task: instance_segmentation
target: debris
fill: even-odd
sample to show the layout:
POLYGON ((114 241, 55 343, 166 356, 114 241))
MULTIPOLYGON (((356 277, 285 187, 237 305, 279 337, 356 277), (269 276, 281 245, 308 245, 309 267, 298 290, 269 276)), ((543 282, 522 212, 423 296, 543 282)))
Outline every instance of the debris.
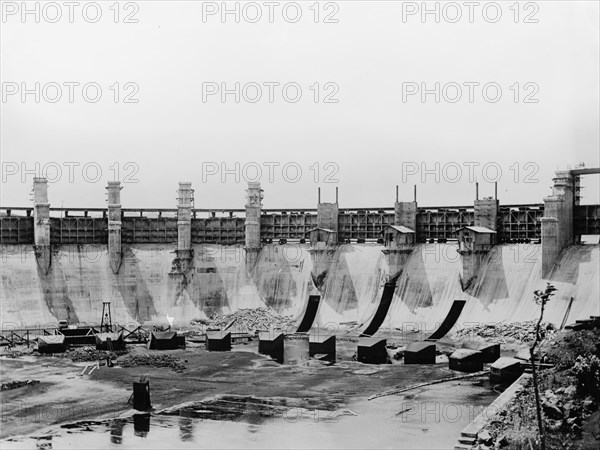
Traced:
POLYGON ((172 356, 168 354, 141 354, 139 355, 130 355, 123 357, 119 362, 119 366, 124 367, 148 366, 157 367, 168 367, 179 373, 183 372, 186 368, 181 359, 172 356))
MULTIPOLYGON (((535 338, 535 331, 536 321, 526 321, 522 322, 500 323, 494 323, 480 324, 458 330, 455 336, 459 338, 474 335, 484 338, 491 338, 503 341, 502 343, 506 343, 508 339, 524 342, 533 342, 535 338)), ((542 323, 540 331, 542 338, 548 338, 557 332, 556 327, 551 323, 542 323)))
POLYGON ((561 409, 554 403, 551 403, 546 401, 542 403, 543 409, 545 416, 549 417, 549 418, 558 420, 563 418, 563 414, 561 409))
MULTIPOLYGON (((562 448, 566 442, 575 442, 582 438, 582 430, 591 425, 590 418, 597 408, 592 391, 595 384, 591 382, 586 390, 578 389, 581 380, 580 373, 577 369, 579 361, 596 357, 595 353, 600 350, 598 346, 600 329, 570 332, 564 335, 556 334, 554 340, 557 344, 552 356, 552 361, 557 363, 542 373, 540 385, 543 390, 540 394, 547 448, 562 448)), ((531 379, 523 385, 523 389, 516 393, 513 399, 489 419, 486 429, 493 438, 494 448, 508 447, 513 448, 538 448, 536 441, 539 432, 537 425, 536 403, 531 379)), ((553 347, 552 342, 546 342, 545 349, 553 347)), ((593 372, 597 377, 600 381, 600 372, 593 372)))
POLYGON ((437 384, 445 382, 477 377, 487 375, 489 371, 482 371, 469 374, 444 378, 427 382, 417 384, 406 387, 400 389, 388 391, 370 396, 368 399, 369 401, 378 398, 386 396, 398 394, 406 391, 430 385, 437 384))
POLYGON ((55 356, 63 358, 68 358, 75 362, 88 362, 101 360, 105 360, 109 357, 114 360, 119 356, 127 353, 127 350, 108 351, 104 350, 98 350, 94 347, 88 346, 69 349, 66 352, 54 355, 55 356))
POLYGON ((571 385, 571 386, 566 387, 564 390, 565 395, 568 397, 574 397, 576 393, 577 389, 576 386, 571 385))
POLYGON ((414 409, 411 407, 403 409, 397 413, 396 412, 396 416, 401 415, 406 412, 408 412, 414 409))
POLYGON ((258 330, 267 330, 271 327, 278 329, 285 329, 297 323, 292 316, 281 316, 271 309, 262 307, 264 308, 249 308, 241 309, 231 314, 221 315, 220 314, 212 316, 209 320, 203 319, 193 319, 190 323, 193 325, 204 325, 210 328, 228 329, 232 327, 243 332, 252 333, 258 330))
POLYGON ((1 391, 10 390, 18 388, 29 385, 40 383, 40 381, 38 380, 16 380, 7 382, 1 384, 1 391))
POLYGON ((479 433, 477 437, 479 442, 485 445, 491 445, 493 440, 491 434, 486 430, 484 430, 479 433))

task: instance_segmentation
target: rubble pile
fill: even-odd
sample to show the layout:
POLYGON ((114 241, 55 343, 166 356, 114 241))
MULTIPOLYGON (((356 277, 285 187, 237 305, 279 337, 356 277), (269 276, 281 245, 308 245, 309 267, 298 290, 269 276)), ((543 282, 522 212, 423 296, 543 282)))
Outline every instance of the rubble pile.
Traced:
POLYGON ((170 368, 179 373, 183 372, 186 368, 181 359, 172 356, 167 354, 140 354, 138 355, 128 355, 119 360, 119 365, 123 367, 150 366, 155 367, 165 367, 170 368))
POLYGON ((238 331, 253 333, 257 330, 268 330, 271 326, 277 329, 285 329, 292 325, 295 325, 296 321, 290 316, 282 316, 278 314, 270 308, 248 308, 241 309, 231 314, 221 315, 214 315, 209 320, 201 319, 195 319, 191 321, 191 325, 205 325, 209 328, 218 328, 222 329, 226 328, 238 331))
POLYGON ((112 360, 117 359, 121 355, 126 354, 127 350, 108 351, 104 350, 97 350, 95 347, 88 346, 84 347, 81 347, 70 349, 63 353, 55 354, 54 356, 65 358, 69 358, 75 362, 89 362, 93 361, 104 360, 108 357, 112 360))
POLYGON ((38 380, 16 380, 7 382, 1 384, 1 391, 11 390, 14 389, 19 388, 23 386, 36 384, 41 382, 38 380))
MULTIPOLYGON (((508 406, 493 417, 488 428, 477 437, 482 448, 495 448, 512 443, 536 439, 538 433, 534 399, 531 392, 534 387, 527 385, 508 406)), ((562 386, 553 390, 547 389, 540 393, 545 429, 549 434, 548 439, 553 442, 553 435, 568 436, 571 441, 580 435, 583 423, 598 407, 591 396, 580 397, 576 395, 576 387, 571 385, 566 387, 562 386)))
MULTIPOLYGON (((565 448, 565 443, 573 444, 570 448, 597 448, 597 437, 588 431, 597 428, 600 419, 597 412, 600 402, 600 329, 572 332, 562 337, 557 334, 555 340, 544 345, 555 347, 551 354, 553 359, 559 358, 566 362, 539 372, 540 403, 544 424, 547 448, 565 448), (586 440, 592 437, 595 443, 590 447, 586 447, 586 440)), ((478 436, 479 448, 483 450, 502 447, 513 448, 531 448, 531 442, 539 442, 535 398, 532 379, 524 381, 523 387, 517 391, 513 399, 491 417, 486 427, 478 436)))
MULTIPOLYGON (((505 323, 485 323, 476 325, 458 330, 454 336, 458 338, 472 336, 478 336, 482 338, 490 338, 500 343, 507 343, 508 341, 533 342, 535 339, 535 333, 536 321, 532 321, 505 323)), ((558 331, 552 323, 542 323, 540 327, 540 334, 543 340, 552 335, 558 331)))

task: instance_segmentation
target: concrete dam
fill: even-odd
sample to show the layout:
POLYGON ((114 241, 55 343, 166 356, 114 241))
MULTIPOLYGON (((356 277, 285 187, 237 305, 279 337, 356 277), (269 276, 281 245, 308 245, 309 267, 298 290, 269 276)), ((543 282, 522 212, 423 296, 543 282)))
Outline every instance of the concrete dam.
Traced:
MULTIPOLYGON (((52 263, 47 274, 39 268, 33 248, 29 246, 3 246, 3 270, 0 303, 4 328, 25 328, 55 324, 61 320, 77 323, 100 324, 103 301, 110 300, 114 319, 117 323, 146 323, 167 324, 170 316, 175 325, 186 325, 191 319, 232 312, 241 308, 272 307, 278 314, 294 316, 300 322, 311 292, 323 296, 314 322, 321 325, 355 321, 359 327, 368 324, 377 309, 390 269, 383 252, 384 246, 376 244, 341 244, 325 263, 314 264, 307 244, 266 245, 261 251, 253 268, 248 270, 243 246, 194 245, 193 269, 187 273, 185 281, 170 274, 176 249, 173 245, 140 244, 123 249, 123 260, 118 274, 112 273, 107 249, 92 245, 84 246, 67 245, 53 251, 52 263), (324 274, 316 287, 312 274, 318 264, 324 274)), ((416 244, 397 280, 390 308, 383 327, 432 331, 443 321, 455 298, 467 301, 458 323, 492 322, 532 320, 537 316, 538 307, 532 300, 533 291, 544 287, 548 280, 558 288, 557 297, 547 306, 546 319, 560 326, 569 308, 569 322, 599 314, 599 271, 600 245, 570 246, 562 251, 549 276, 542 278, 539 245, 517 244, 495 246, 481 265, 479 279, 465 291, 461 289, 460 277, 462 267, 453 244, 416 244)))
MULTIPOLYGON (((0 438, 6 448, 34 447, 41 436, 55 448, 83 447, 93 438, 103 448, 148 448, 148 435, 159 447, 194 444, 196 449, 206 445, 207 432, 226 448, 248 448, 248 442, 264 447, 280 447, 281 437, 294 433, 294 446, 334 448, 446 448, 469 449, 484 437, 489 418, 514 399, 518 388, 527 385, 534 363, 528 358, 535 321, 541 313, 534 294, 551 284, 556 290, 543 315, 550 351, 575 332, 578 339, 597 332, 600 325, 600 205, 580 205, 579 180, 589 169, 557 172, 552 194, 536 205, 501 205, 496 196, 480 199, 477 192, 472 206, 426 207, 397 199, 393 207, 341 208, 337 202, 319 202, 316 209, 262 209, 263 191, 258 183, 249 183, 245 209, 214 211, 195 209, 191 183, 179 183, 177 209, 146 210, 122 208, 119 182, 109 182, 107 209, 51 208, 46 179, 34 179, 34 207, 0 207, 0 254, 2 269, 0 292, 3 425, 0 438)), ((549 365, 547 353, 539 360, 549 372, 549 365)))
POLYGON ((319 326, 356 322, 356 329, 364 329, 378 312, 385 296, 389 298, 377 321, 385 328, 431 331, 444 320, 455 299, 466 301, 457 324, 532 320, 538 311, 531 294, 550 282, 558 288, 558 296, 548 307, 546 318, 557 325, 599 314, 599 245, 577 245, 582 234, 599 233, 599 205, 578 205, 578 178, 594 169, 557 172, 553 195, 536 207, 501 207, 497 198, 475 199, 474 209, 418 208, 416 202, 397 202, 391 212, 346 211, 331 203, 319 202, 317 212, 262 211, 262 190, 258 183, 249 183, 245 219, 235 217, 196 219, 191 183, 180 183, 177 218, 142 218, 153 225, 137 231, 137 240, 122 228, 137 226, 121 207, 119 182, 111 182, 107 188, 109 205, 101 217, 73 216, 63 210, 60 218, 52 217, 45 179, 35 179, 33 216, 25 207, 26 215, 14 215, 16 208, 6 209, 1 218, 2 278, 0 301, 4 327, 27 328, 59 322, 97 324, 101 321, 103 302, 110 301, 114 320, 121 324, 186 324, 190 321, 247 308, 267 307, 302 321, 310 294, 322 297, 313 321, 319 326), (157 238, 151 231, 167 220, 172 231, 157 238), (63 231, 74 223, 75 235, 63 231), (108 244, 98 244, 103 232, 108 244), (204 238, 199 238, 198 228, 204 227, 204 238), (221 230, 208 223, 217 219, 221 230), (241 228, 228 228, 242 220, 241 228), (272 227, 287 220, 288 226, 272 227))

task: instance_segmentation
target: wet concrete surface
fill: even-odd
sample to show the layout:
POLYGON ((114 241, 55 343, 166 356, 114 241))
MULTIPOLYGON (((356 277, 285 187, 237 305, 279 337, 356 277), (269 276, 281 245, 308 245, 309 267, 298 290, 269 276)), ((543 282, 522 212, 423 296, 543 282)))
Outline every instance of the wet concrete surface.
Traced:
MULTIPOLYGON (((442 354, 435 365, 405 365, 400 361, 384 365, 367 365, 351 360, 357 343, 339 339, 337 349, 338 360, 333 364, 308 358, 308 341, 304 339, 285 340, 286 352, 283 365, 258 353, 258 341, 235 345, 232 352, 207 352, 200 346, 167 352, 185 361, 186 370, 181 375, 169 369, 145 366, 123 368, 102 366, 89 375, 79 375, 86 363, 72 363, 67 360, 49 357, 2 358, 0 369, 2 380, 19 379, 40 379, 40 384, 2 392, 2 448, 36 448, 38 444, 48 448, 162 448, 166 447, 187 448, 318 447, 325 448, 449 448, 453 446, 461 429, 498 395, 485 377, 443 383, 369 401, 371 395, 419 383, 459 375, 450 369, 442 354), (135 423, 129 398, 133 381, 144 375, 149 379, 153 411, 135 423), (61 425, 83 421, 82 425, 64 429, 61 425)), ((131 346, 131 353, 167 353, 149 350, 142 346, 131 346)))

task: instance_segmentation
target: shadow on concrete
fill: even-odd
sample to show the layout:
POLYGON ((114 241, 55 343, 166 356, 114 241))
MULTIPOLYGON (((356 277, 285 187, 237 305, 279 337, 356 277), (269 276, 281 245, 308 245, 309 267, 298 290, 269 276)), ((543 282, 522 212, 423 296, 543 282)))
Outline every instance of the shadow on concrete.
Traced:
POLYGON ((555 282, 559 282, 575 284, 579 281, 579 271, 581 263, 589 263, 592 259, 591 254, 595 247, 591 245, 572 245, 562 250, 551 270, 548 280, 550 283, 555 282))
POLYGON ((260 296, 264 303, 278 312, 284 311, 292 305, 292 299, 296 297, 298 290, 292 271, 291 262, 283 251, 276 245, 264 246, 258 257, 257 263, 251 271, 251 275, 260 296))
POLYGON ((128 247, 123 247, 122 263, 118 274, 113 274, 113 285, 119 293, 129 314, 139 322, 143 322, 151 320, 152 316, 156 316, 157 313, 152 296, 139 266, 139 261, 133 251, 128 247))
POLYGON ((405 267, 396 282, 397 290, 397 294, 413 314, 419 308, 427 308, 433 306, 433 297, 423 258, 423 252, 422 248, 417 248, 410 256, 405 267))
POLYGON ((183 288, 188 294, 194 305, 201 310, 208 317, 223 313, 223 309, 229 307, 227 292, 214 257, 222 257, 220 253, 216 253, 202 246, 196 246, 194 249, 194 260, 192 268, 186 274, 186 284, 183 288))
POLYGON ((353 251, 352 245, 343 245, 326 260, 318 262, 320 265, 327 264, 327 275, 319 290, 322 295, 322 300, 326 303, 339 314, 343 314, 345 311, 358 309, 358 300, 354 285, 346 258, 346 254, 353 251))
POLYGON ((475 283, 469 288, 465 292, 480 301, 483 306, 485 311, 489 311, 489 306, 498 300, 508 299, 510 295, 503 262, 501 246, 495 246, 486 256, 483 260, 478 273, 475 283))
MULTIPOLYGON (((47 274, 38 264, 36 266, 43 294, 44 300, 51 313, 58 321, 62 320, 66 320, 70 323, 78 323, 79 319, 69 295, 68 285, 64 267, 64 262, 61 257, 61 246, 52 246, 52 261, 47 274)), ((77 251, 81 250, 80 246, 77 246, 77 251)))

